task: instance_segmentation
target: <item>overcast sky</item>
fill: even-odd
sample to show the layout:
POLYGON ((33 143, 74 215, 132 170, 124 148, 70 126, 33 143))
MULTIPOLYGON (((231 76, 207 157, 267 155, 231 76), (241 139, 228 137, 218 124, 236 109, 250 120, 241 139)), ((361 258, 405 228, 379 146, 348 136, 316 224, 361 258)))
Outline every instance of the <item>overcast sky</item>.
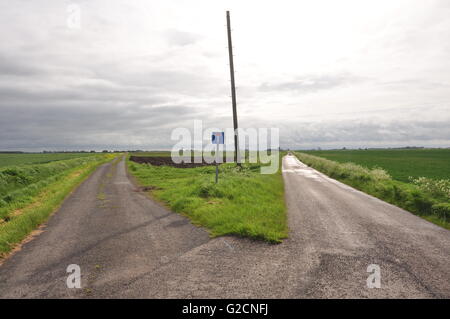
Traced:
POLYGON ((193 120, 203 120, 205 126, 232 127, 225 12, 231 10, 235 59, 239 122, 242 127, 280 127, 281 147, 300 148, 320 147, 437 146, 450 147, 450 0, 393 0, 223 1, 147 1, 91 0, 87 1, 41 0, 0 0, 0 150, 43 150, 123 148, 170 149, 175 142, 170 140, 170 132, 177 127, 192 128, 193 120), (77 4, 81 10, 81 25, 78 29, 68 22, 70 4, 77 4))

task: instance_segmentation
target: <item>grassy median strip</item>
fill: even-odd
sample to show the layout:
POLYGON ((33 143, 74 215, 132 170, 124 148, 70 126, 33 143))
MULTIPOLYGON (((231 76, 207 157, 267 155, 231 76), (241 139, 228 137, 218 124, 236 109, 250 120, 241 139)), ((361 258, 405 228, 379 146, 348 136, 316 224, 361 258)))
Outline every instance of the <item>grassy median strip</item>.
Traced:
POLYGON ((259 239, 278 244, 282 239, 287 237, 287 228, 283 182, 280 170, 275 174, 260 174, 260 164, 243 164, 242 169, 237 168, 235 164, 220 164, 219 184, 214 183, 215 166, 206 166, 194 168, 178 168, 167 166, 155 166, 128 161, 129 170, 137 179, 140 184, 151 188, 151 194, 157 199, 165 203, 173 210, 190 218, 194 224, 206 227, 212 236, 230 235, 229 234, 259 239))
POLYGON ((371 195, 416 214, 429 221, 450 230, 450 184, 443 180, 421 179, 413 180, 413 183, 406 183, 398 180, 394 180, 384 169, 378 167, 368 168, 351 162, 345 163, 340 163, 316 156, 300 152, 295 152, 295 155, 304 163, 333 178, 371 195))
POLYGON ((15 245, 19 243, 29 234, 41 224, 46 221, 50 214, 56 210, 71 191, 83 181, 100 165, 113 159, 116 155, 100 155, 95 157, 86 157, 82 159, 72 160, 68 160, 69 163, 62 163, 40 164, 43 165, 53 165, 50 167, 38 167, 41 165, 10 167, 0 170, 0 181, 4 184, 3 192, 7 191, 9 186, 10 192, 3 195, 0 207, 1 216, 0 223, 0 258, 10 251, 15 245), (42 181, 36 181, 32 178, 33 174, 40 177, 42 181), (19 187, 18 181, 22 180, 22 188, 19 187), (15 178, 10 178, 12 174, 15 178), (43 178, 46 174, 47 178, 43 178))

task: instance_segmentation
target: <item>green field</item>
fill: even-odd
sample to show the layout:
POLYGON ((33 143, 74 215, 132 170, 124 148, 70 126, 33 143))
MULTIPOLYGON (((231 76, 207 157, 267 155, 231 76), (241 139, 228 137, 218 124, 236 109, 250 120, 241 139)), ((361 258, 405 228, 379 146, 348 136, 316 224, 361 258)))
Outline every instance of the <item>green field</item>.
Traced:
POLYGON ((426 177, 436 179, 450 179, 450 149, 375 149, 371 150, 335 150, 313 151, 301 151, 301 152, 322 157, 342 163, 351 162, 370 168, 376 167, 380 167, 386 170, 394 179, 405 182, 409 182, 409 177, 426 177))
POLYGON ((18 154, 4 153, 0 153, 0 167, 15 165, 31 164, 35 164, 48 163, 54 161, 65 160, 95 155, 95 153, 30 153, 18 154))
POLYGON ((260 164, 243 164, 242 170, 230 163, 220 165, 219 184, 214 184, 215 166, 206 166, 194 168, 178 168, 167 166, 154 166, 127 161, 130 173, 135 176, 141 185, 150 187, 152 196, 169 206, 174 211, 180 213, 191 219, 194 224, 206 227, 212 236, 217 236, 230 234, 260 239, 270 242, 278 242, 287 237, 287 225, 284 200, 284 192, 283 181, 280 170, 275 174, 260 174, 260 164))

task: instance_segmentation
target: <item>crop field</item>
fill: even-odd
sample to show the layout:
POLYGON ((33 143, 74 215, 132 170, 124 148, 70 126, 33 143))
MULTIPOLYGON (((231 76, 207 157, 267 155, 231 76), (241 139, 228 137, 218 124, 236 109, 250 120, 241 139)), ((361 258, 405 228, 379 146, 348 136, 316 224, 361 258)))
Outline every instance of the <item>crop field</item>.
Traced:
MULTIPOLYGON (((75 154, 64 154, 67 158, 63 160, 61 154, 14 154, 15 163, 20 163, 37 160, 46 161, 43 163, 25 164, 0 167, 0 258, 38 226, 53 212, 70 192, 99 165, 113 159, 118 154, 98 154, 88 156, 84 154, 74 158, 75 154)), ((9 161, 13 158, 6 155, 9 161)))
MULTIPOLYGON (((170 151, 147 151, 145 152, 131 152, 130 154, 135 162, 142 163, 149 163, 153 165, 165 165, 183 167, 191 167, 202 166, 206 164, 210 165, 209 164, 215 161, 214 151, 211 153, 204 153, 196 152, 191 152, 191 165, 185 165, 189 163, 185 163, 184 165, 174 165, 170 155, 172 155, 170 151), (199 158, 203 156, 203 159, 208 158, 208 163, 203 160, 198 160, 204 164, 194 162, 194 158, 199 158)), ((242 162, 249 162, 249 158, 253 157, 254 158, 258 158, 258 152, 241 151, 241 158, 242 162)), ((223 152, 223 163, 229 162, 234 162, 234 151, 223 152)), ((188 152, 182 155, 188 156, 188 152)), ((286 151, 281 153, 286 154, 286 151)), ((181 152, 179 155, 182 156, 181 152)), ((267 153, 270 154, 270 151, 267 153)))
POLYGON ((26 153, 20 154, 4 153, 0 153, 0 167, 15 165, 32 164, 48 163, 54 161, 65 160, 95 155, 95 153, 26 153))
POLYGON ((145 152, 133 152, 132 154, 133 156, 146 157, 169 157, 171 156, 171 152, 169 151, 147 151, 145 152))
POLYGON ((341 150, 307 151, 301 151, 301 152, 321 157, 341 163, 350 162, 364 166, 368 168, 380 167, 387 171, 394 179, 405 182, 409 182, 409 177, 417 178, 422 177, 437 179, 450 179, 450 149, 375 149, 373 150, 341 150))
POLYGON ((143 163, 150 164, 156 166, 169 166, 183 168, 190 168, 202 166, 213 165, 213 164, 205 162, 202 158, 197 164, 191 156, 189 163, 182 162, 178 163, 174 162, 171 157, 167 156, 133 156, 133 155, 129 157, 131 161, 142 164, 143 163))

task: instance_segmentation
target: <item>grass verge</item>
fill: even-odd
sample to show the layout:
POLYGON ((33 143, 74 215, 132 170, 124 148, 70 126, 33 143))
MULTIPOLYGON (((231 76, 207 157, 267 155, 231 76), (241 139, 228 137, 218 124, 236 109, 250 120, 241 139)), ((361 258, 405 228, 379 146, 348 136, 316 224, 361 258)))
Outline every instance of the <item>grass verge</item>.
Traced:
POLYGON ((341 163, 346 163, 351 162, 368 168, 381 167, 387 171, 394 179, 403 182, 409 182, 410 177, 416 178, 425 177, 435 179, 450 179, 450 149, 369 149, 367 150, 332 150, 310 151, 301 151, 304 153, 324 158, 341 163))
POLYGON ((0 259, 5 256, 10 251, 28 235, 46 220, 54 211, 58 209, 64 199, 100 165, 113 159, 115 155, 108 155, 99 157, 94 161, 83 162, 83 164, 69 169, 63 173, 59 174, 56 179, 51 178, 51 182, 43 185, 39 192, 29 200, 19 205, 10 206, 10 210, 6 211, 8 218, 0 222, 0 259))
POLYGON ((208 166, 193 168, 178 168, 166 166, 156 166, 135 163, 128 160, 127 164, 130 172, 142 186, 150 187, 152 196, 169 206, 172 210, 188 217, 196 225, 206 227, 212 236, 235 235, 263 240, 273 243, 279 243, 282 239, 287 237, 287 226, 282 175, 280 170, 275 174, 260 174, 260 164, 244 164, 241 170, 233 164, 220 164, 219 184, 214 183, 215 166, 208 166))
POLYGON ((294 152, 297 157, 305 164, 318 170, 330 177, 340 181, 357 189, 422 217, 427 220, 447 229, 450 229, 450 207, 448 200, 445 196, 416 185, 395 180, 384 170, 376 167, 371 169, 352 163, 340 163, 312 155, 299 152, 294 152))

